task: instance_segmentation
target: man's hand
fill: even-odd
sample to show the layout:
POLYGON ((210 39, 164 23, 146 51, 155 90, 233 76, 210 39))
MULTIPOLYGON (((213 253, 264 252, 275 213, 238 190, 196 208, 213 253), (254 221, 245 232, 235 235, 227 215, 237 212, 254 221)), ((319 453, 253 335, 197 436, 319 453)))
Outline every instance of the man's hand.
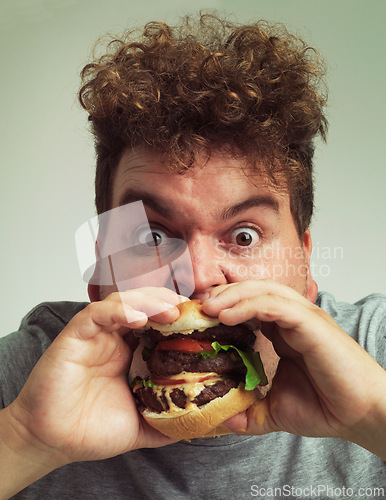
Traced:
POLYGON ((226 425, 238 432, 258 435, 276 431, 284 431, 305 436, 342 438, 356 443, 386 459, 385 427, 386 423, 386 372, 352 339, 338 326, 330 316, 291 288, 270 280, 249 281, 216 287, 202 306, 209 315, 218 315, 222 323, 234 325, 256 317, 262 322, 262 332, 270 340, 281 359, 271 389, 266 398, 258 402, 245 413, 230 419, 226 425))
POLYGON ((173 441, 150 427, 138 413, 134 399, 128 386, 127 375, 136 341, 129 333, 131 329, 144 326, 150 316, 161 322, 169 323, 177 319, 179 312, 175 305, 185 299, 164 288, 143 288, 134 291, 112 294, 103 301, 91 303, 73 318, 39 360, 18 397, 10 406, 1 412, 2 437, 7 450, 13 455, 3 470, 9 469, 13 459, 18 465, 24 460, 41 465, 40 469, 28 474, 28 463, 24 464, 25 473, 29 478, 6 491, 12 493, 25 486, 51 470, 71 462, 104 459, 138 448, 168 445, 173 441))

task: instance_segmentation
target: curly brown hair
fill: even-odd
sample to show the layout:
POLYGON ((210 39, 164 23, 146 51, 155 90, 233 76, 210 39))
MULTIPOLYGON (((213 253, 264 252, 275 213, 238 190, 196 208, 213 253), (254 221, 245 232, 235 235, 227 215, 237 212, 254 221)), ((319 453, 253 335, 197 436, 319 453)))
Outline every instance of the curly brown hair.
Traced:
POLYGON ((324 65, 317 52, 297 37, 288 33, 284 26, 261 21, 248 25, 242 25, 207 14, 200 14, 197 20, 187 15, 176 28, 161 22, 149 22, 141 33, 130 31, 119 38, 115 37, 110 40, 105 54, 86 65, 82 71, 82 86, 79 93, 80 104, 88 111, 94 136, 97 156, 96 181, 96 209, 101 213, 111 208, 111 189, 114 172, 125 149, 141 145, 159 152, 168 168, 181 174, 193 165, 198 154, 224 148, 232 155, 244 157, 260 170, 262 162, 271 182, 285 187, 289 192, 292 214, 300 237, 310 224, 313 208, 313 187, 312 162, 314 151, 314 138, 319 135, 325 140, 327 123, 323 110, 326 103, 324 80, 324 65))

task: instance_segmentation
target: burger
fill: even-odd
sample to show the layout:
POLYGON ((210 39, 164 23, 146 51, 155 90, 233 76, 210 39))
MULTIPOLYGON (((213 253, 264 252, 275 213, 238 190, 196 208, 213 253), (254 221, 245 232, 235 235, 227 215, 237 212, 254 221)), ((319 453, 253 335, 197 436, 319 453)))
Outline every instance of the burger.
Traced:
POLYGON ((164 434, 176 440, 218 436, 232 432, 220 425, 225 420, 250 407, 259 397, 258 387, 267 384, 267 379, 258 353, 252 349, 256 339, 254 331, 258 325, 251 322, 230 326, 221 323, 218 318, 208 316, 203 311, 199 300, 189 300, 178 305, 180 312, 179 318, 171 324, 162 324, 149 320, 145 327, 135 332, 141 339, 142 357, 146 364, 147 375, 132 377, 131 386, 141 414, 150 425, 164 434))

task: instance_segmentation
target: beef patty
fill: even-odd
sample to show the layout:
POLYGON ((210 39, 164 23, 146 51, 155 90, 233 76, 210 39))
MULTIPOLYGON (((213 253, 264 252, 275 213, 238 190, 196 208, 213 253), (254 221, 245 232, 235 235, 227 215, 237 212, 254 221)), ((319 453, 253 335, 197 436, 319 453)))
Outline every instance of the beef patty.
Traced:
POLYGON ((211 341, 217 341, 224 344, 231 344, 238 348, 253 347, 256 338, 254 332, 245 325, 229 326, 223 324, 201 331, 195 330, 189 335, 178 333, 165 336, 158 331, 151 328, 147 330, 143 333, 143 338, 146 338, 154 347, 162 340, 169 340, 179 338, 188 338, 196 340, 211 341))
POLYGON ((175 375, 183 371, 190 372, 215 372, 221 375, 234 372, 245 375, 245 366, 237 352, 233 350, 221 351, 213 358, 208 357, 206 359, 199 354, 194 354, 176 351, 160 351, 154 350, 151 354, 147 361, 147 366, 151 374, 158 375, 175 375))
MULTIPOLYGON (((146 408, 157 413, 160 413, 169 409, 169 404, 164 393, 159 398, 151 387, 141 387, 135 391, 135 395, 139 404, 140 408, 146 408)), ((238 386, 239 382, 230 378, 226 378, 204 388, 196 398, 192 402, 199 406, 206 404, 217 397, 221 397, 228 393, 230 389, 238 386)), ((183 390, 175 387, 170 394, 170 398, 175 405, 181 408, 185 408, 187 402, 187 398, 183 390)))

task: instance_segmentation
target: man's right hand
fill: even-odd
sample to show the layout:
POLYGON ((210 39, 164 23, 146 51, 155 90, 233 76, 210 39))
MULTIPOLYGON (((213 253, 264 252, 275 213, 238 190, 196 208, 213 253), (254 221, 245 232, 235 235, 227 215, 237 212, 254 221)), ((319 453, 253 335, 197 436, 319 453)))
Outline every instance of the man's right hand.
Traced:
POLYGON ((0 469, 5 475, 0 472, 0 498, 6 498, 56 468, 72 462, 105 459, 138 448, 163 446, 174 442, 150 427, 138 413, 135 401, 128 385, 127 376, 135 344, 131 329, 143 327, 150 316, 163 324, 177 320, 179 312, 175 306, 185 299, 168 289, 149 287, 123 293, 114 293, 102 301, 91 303, 73 318, 39 360, 18 397, 10 406, 0 412, 0 439, 3 443, 0 448, 0 469), (10 485, 11 473, 14 478, 14 484, 10 485))

